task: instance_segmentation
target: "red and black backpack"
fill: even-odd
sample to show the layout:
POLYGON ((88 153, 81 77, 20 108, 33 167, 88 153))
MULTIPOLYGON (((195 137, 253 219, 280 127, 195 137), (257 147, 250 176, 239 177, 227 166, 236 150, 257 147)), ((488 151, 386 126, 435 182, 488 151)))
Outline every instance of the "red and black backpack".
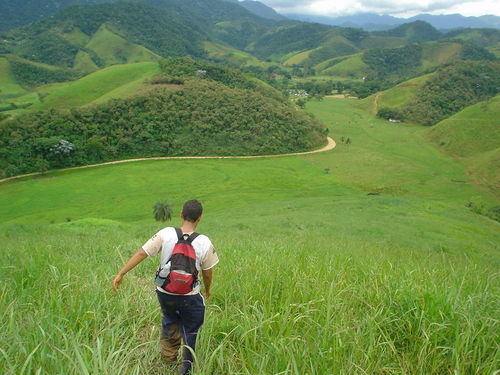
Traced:
POLYGON ((165 266, 157 271, 157 281, 159 278, 161 288, 170 293, 182 295, 190 293, 198 283, 198 271, 196 267, 196 253, 191 243, 200 235, 195 232, 190 235, 184 234, 180 228, 175 228, 177 234, 178 240, 173 249, 170 257, 165 266))

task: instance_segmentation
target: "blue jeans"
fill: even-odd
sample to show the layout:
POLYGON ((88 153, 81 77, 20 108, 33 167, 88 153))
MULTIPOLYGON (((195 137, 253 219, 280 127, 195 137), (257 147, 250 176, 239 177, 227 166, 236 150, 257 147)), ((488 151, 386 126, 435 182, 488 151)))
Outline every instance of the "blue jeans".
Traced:
MULTIPOLYGON (((177 353, 180 343, 175 338, 179 333, 182 337, 184 344, 191 348, 194 353, 198 332, 204 321, 204 315, 205 309, 204 300, 201 294, 183 296, 177 295, 171 295, 157 291, 158 299, 161 307, 162 315, 162 336, 167 342, 174 343, 172 349, 177 353), (177 341, 177 348, 174 347, 177 341)), ((188 348, 184 348, 183 353, 183 360, 186 366, 193 363, 193 357, 191 352, 188 348)))

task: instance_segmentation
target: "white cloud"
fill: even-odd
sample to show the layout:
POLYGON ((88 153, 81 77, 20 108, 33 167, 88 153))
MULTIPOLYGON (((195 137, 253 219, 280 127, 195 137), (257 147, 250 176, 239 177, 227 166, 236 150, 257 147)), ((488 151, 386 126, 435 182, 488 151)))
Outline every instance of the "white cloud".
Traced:
POLYGON ((478 16, 486 14, 500 15, 500 7, 497 0, 259 0, 281 13, 299 13, 314 14, 328 16, 333 16, 348 15, 358 13, 368 13, 387 14, 399 16, 411 16, 422 13, 441 14, 449 14, 458 13, 468 16, 478 16))

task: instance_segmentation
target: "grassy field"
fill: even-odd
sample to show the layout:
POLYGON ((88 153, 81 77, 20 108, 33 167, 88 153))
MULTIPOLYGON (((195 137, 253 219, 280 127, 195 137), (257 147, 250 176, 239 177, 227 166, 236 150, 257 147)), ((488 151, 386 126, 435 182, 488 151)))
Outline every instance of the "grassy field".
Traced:
POLYGON ((151 207, 157 200, 168 200, 178 213, 184 200, 196 197, 205 204, 205 216, 198 230, 209 235, 216 245, 222 262, 215 268, 214 295, 208 302, 206 322, 200 337, 197 374, 298 374, 491 374, 498 369, 499 224, 466 208, 466 202, 475 199, 491 206, 499 201, 472 185, 453 182, 467 179, 463 166, 425 140, 427 129, 408 125, 394 125, 368 115, 369 103, 338 99, 309 102, 307 109, 325 122, 339 147, 330 152, 306 156, 248 160, 189 160, 151 161, 60 172, 0 184, 0 237, 3 247, 0 301, 1 322, 0 368, 7 374, 175 374, 175 368, 162 363, 159 356, 159 311, 152 288, 156 260, 147 260, 127 276, 118 297, 111 292, 110 283, 123 261, 162 226, 152 220, 151 207))

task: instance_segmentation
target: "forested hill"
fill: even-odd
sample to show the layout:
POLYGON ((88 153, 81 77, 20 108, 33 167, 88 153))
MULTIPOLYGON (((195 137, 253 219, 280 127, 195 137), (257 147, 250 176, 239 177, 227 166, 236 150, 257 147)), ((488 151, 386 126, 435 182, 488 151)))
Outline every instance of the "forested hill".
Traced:
POLYGON ((204 52, 202 42, 206 37, 199 31, 185 24, 180 23, 178 19, 163 11, 137 3, 119 3, 91 6, 76 6, 65 9, 53 16, 26 26, 11 32, 0 42, 0 51, 4 53, 11 53, 30 60, 58 66, 72 67, 79 52, 87 54, 96 66, 106 65, 95 50, 95 45, 89 45, 92 37, 99 33, 103 50, 110 38, 119 38, 140 45, 161 56, 180 55, 202 56, 204 52))
POLYGON ((298 109, 277 91, 258 81, 247 78, 237 70, 186 58, 169 58, 161 63, 163 73, 152 79, 148 90, 131 98, 111 101, 100 105, 63 111, 54 110, 37 112, 0 123, 0 176, 8 176, 35 171, 136 157, 186 155, 232 155, 275 154, 308 150, 324 145, 326 132, 322 124, 298 109))
MULTIPOLYGON (((185 15, 197 19, 197 23, 209 23, 221 21, 226 21, 243 20, 260 23, 265 23, 269 24, 269 21, 259 17, 238 4, 237 2, 230 2, 226 0, 139 0, 135 3, 141 3, 155 7, 159 9, 168 10, 174 15, 185 17, 185 15)), ((0 14, 0 31, 7 31, 53 15, 66 8, 75 5, 95 5, 105 3, 115 3, 120 1, 112 0, 0 0, 0 8, 2 11, 0 14)))

